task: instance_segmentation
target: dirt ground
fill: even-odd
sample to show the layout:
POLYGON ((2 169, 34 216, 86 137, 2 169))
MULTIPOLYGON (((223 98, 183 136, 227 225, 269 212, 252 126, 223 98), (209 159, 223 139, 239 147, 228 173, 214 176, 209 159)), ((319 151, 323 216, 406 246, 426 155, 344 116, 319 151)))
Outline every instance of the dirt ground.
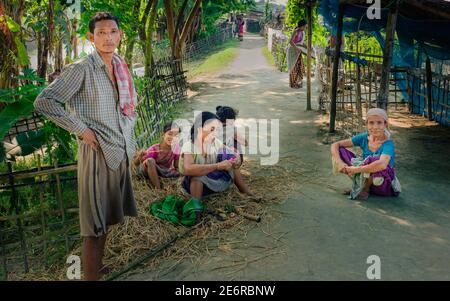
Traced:
POLYGON ((421 116, 412 116, 404 112, 392 112, 392 132, 396 147, 396 173, 402 184, 403 192, 399 198, 384 198, 372 197, 366 202, 351 201, 337 192, 350 186, 348 177, 332 175, 329 146, 322 143, 323 139, 319 131, 321 116, 317 111, 316 92, 313 88, 313 111, 306 112, 306 89, 295 90, 288 88, 288 76, 268 65, 262 53, 264 41, 261 37, 248 35, 240 45, 239 55, 235 61, 219 74, 198 79, 191 85, 197 93, 183 107, 185 117, 191 118, 194 110, 214 110, 217 105, 228 105, 239 109, 241 121, 261 118, 280 119, 280 165, 298 172, 298 177, 286 180, 295 181, 295 187, 283 203, 271 207, 271 211, 279 213, 280 217, 270 224, 255 224, 251 230, 245 233, 229 233, 224 241, 211 240, 211 249, 196 261, 188 260, 163 264, 160 270, 131 275, 127 279, 134 280, 367 280, 366 271, 369 265, 366 261, 369 255, 379 255, 381 262, 381 280, 450 280, 450 161, 447 156, 450 146, 450 130, 425 121, 421 116))

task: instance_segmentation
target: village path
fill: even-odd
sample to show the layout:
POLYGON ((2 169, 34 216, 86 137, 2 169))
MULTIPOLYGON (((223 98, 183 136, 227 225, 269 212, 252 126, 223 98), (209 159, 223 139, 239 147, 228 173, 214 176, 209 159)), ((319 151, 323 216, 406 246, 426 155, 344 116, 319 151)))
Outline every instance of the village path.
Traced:
POLYGON ((448 132, 436 127, 417 127, 412 123, 396 122, 392 130, 397 149, 397 173, 402 183, 403 193, 398 199, 385 199, 374 197, 365 202, 352 201, 336 192, 336 188, 341 189, 349 187, 348 178, 332 176, 328 145, 322 143, 323 139, 319 131, 321 115, 317 111, 316 91, 313 86, 313 111, 306 111, 306 89, 294 90, 289 88, 287 75, 270 66, 263 55, 264 39, 255 35, 247 35, 240 45, 238 57, 225 69, 217 75, 197 79, 193 84, 198 94, 190 99, 183 107, 184 117, 192 119, 192 111, 208 110, 214 112, 217 105, 227 105, 240 109, 239 117, 243 121, 251 119, 280 119, 280 163, 303 174, 289 180, 295 182, 295 186, 281 204, 273 205, 271 209, 283 214, 270 225, 256 224, 243 238, 242 233, 229 233, 227 248, 214 248, 196 261, 186 260, 164 263, 158 271, 149 271, 129 276, 130 280, 367 280, 367 258, 371 255, 378 255, 381 261, 381 280, 413 280, 450 279, 450 161, 448 157, 450 142, 448 132), (247 260, 247 264, 232 265, 247 260))

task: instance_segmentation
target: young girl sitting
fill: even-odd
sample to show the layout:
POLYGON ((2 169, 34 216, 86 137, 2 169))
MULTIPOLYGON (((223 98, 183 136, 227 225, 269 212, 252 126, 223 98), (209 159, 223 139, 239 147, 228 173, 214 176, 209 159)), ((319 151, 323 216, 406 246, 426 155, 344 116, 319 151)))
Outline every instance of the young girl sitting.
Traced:
POLYGON ((201 112, 195 119, 191 129, 191 139, 184 144, 181 150, 179 166, 180 172, 184 175, 183 184, 183 188, 185 192, 195 198, 200 199, 209 195, 226 191, 234 183, 242 194, 252 196, 253 194, 245 183, 242 175, 237 167, 240 163, 240 158, 235 155, 232 150, 226 147, 217 137, 222 126, 218 117, 214 114, 210 112, 201 112))
POLYGON ((394 169, 395 157, 394 142, 390 139, 390 134, 388 130, 388 117, 385 110, 377 108, 371 108, 367 114, 367 132, 355 136, 350 139, 342 140, 332 144, 331 149, 332 159, 335 172, 346 174, 352 178, 353 182, 353 186, 351 190, 345 191, 345 194, 349 194, 351 199, 365 200, 372 194, 382 196, 398 196, 401 191, 401 187, 399 182, 395 175, 394 169), (361 148, 363 153, 361 158, 357 158, 354 153, 345 148, 356 146, 361 148))
POLYGON ((179 177, 178 167, 179 153, 179 147, 177 138, 181 129, 171 122, 163 126, 163 131, 161 137, 161 143, 155 144, 146 150, 138 151, 135 156, 134 165, 137 169, 137 174, 150 180, 150 186, 157 189, 161 189, 161 186, 159 177, 168 178, 174 178, 179 177))
POLYGON ((216 114, 219 118, 223 125, 224 140, 222 140, 226 146, 232 149, 240 155, 241 161, 241 165, 243 162, 242 145, 247 147, 248 143, 247 140, 238 133, 235 127, 235 121, 237 116, 239 112, 231 107, 225 106, 216 106, 216 114))

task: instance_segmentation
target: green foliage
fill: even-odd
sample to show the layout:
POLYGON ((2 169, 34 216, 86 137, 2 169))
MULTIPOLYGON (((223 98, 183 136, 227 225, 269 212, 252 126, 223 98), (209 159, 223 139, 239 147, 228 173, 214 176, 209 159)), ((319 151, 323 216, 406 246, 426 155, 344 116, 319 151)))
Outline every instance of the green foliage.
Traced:
POLYGON ((359 53, 369 53, 377 55, 382 55, 382 50, 380 45, 376 38, 367 32, 360 31, 360 32, 349 33, 345 35, 344 43, 345 51, 351 51, 356 52, 356 47, 358 43, 359 53))
POLYGON ((216 30, 216 23, 219 18, 225 16, 230 13, 235 12, 244 12, 250 9, 255 7, 255 0, 202 0, 202 21, 205 28, 204 32, 202 36, 208 35, 212 33, 216 30))
POLYGON ((263 54, 265 57, 268 63, 272 66, 276 66, 275 61, 273 56, 268 49, 268 48, 266 45, 262 50, 263 54))
POLYGON ((42 138, 46 145, 46 150, 44 159, 44 163, 49 164, 53 163, 53 158, 57 158, 58 162, 61 164, 74 162, 76 156, 77 148, 77 144, 75 136, 67 131, 57 126, 52 122, 44 118, 44 126, 42 130, 44 134, 42 138))
POLYGON ((202 74, 210 73, 214 73, 219 71, 228 65, 237 55, 237 46, 239 42, 237 40, 233 40, 225 43, 215 50, 215 53, 208 55, 207 59, 203 61, 200 65, 193 69, 189 74, 188 79, 198 76, 202 74))
MULTIPOLYGON (((19 120, 30 116, 34 110, 33 104, 36 98, 45 86, 43 86, 44 80, 38 77, 33 69, 25 69, 17 78, 21 84, 16 88, 0 89, 0 102, 9 104, 0 112, 0 136, 3 138, 14 124, 19 120)), ((51 162, 51 157, 56 156, 60 162, 73 162, 75 155, 75 140, 73 136, 65 130, 58 127, 48 120, 44 119, 44 125, 43 129, 19 134, 16 137, 18 145, 21 149, 19 155, 24 156, 32 153, 43 146, 46 146, 46 161, 51 162)), ((2 144, 0 148, 0 161, 5 160, 5 152, 2 144)))
POLYGON ((288 41, 283 41, 285 42, 280 42, 275 48, 272 53, 273 53, 274 60, 277 67, 279 71, 283 72, 287 72, 288 71, 286 50, 288 46, 288 41))
MULTIPOLYGON (((139 34, 137 31, 132 29, 134 25, 138 24, 139 20, 133 13, 133 7, 137 0, 123 0, 119 1, 101 0, 82 0, 82 3, 84 11, 81 15, 81 19, 80 26, 78 32, 81 35, 86 35, 89 30, 88 25, 89 21, 97 12, 101 11, 105 11, 109 12, 115 16, 119 19, 119 26, 124 32, 125 36, 127 39, 135 37, 139 34)), ((141 8, 142 12, 143 10, 142 6, 141 8)))
MULTIPOLYGON (((11 127, 20 119, 30 116, 34 109, 33 104, 34 100, 44 87, 36 84, 37 83, 43 83, 42 79, 36 76, 35 71, 26 68, 18 78, 21 84, 19 87, 15 88, 0 89, 0 102, 9 104, 0 112, 0 137, 5 137, 11 127)), ((4 156, 3 146, 1 146, 0 157, 4 156)))
POLYGON ((38 130, 34 131, 30 131, 22 133, 16 135, 16 139, 21 149, 20 155, 25 156, 33 153, 41 147, 45 143, 44 138, 44 132, 41 130, 38 130))
POLYGON ((263 14, 264 22, 266 23, 272 20, 273 16, 273 12, 270 4, 270 0, 266 0, 264 6, 264 16, 263 14))
MULTIPOLYGON (((289 0, 286 7, 286 16, 285 23, 290 29, 288 33, 289 38, 290 36, 297 25, 299 21, 303 19, 307 21, 307 15, 306 6, 303 4, 305 0, 289 0)), ((312 44, 314 45, 327 46, 326 35, 327 30, 324 26, 320 24, 318 11, 318 7, 317 5, 312 8, 312 24, 308 24, 312 27, 312 44)))
MULTIPOLYGON (((54 16, 53 21, 54 27, 52 41, 54 45, 62 39, 65 49, 66 57, 70 62, 72 59, 72 43, 71 39, 72 29, 72 25, 75 20, 69 17, 66 12, 68 5, 67 1, 62 0, 60 1, 55 1, 54 6, 54 16)), ((37 33, 46 34, 48 30, 47 25, 47 1, 28 1, 24 16, 24 26, 29 29, 29 33, 33 39, 37 38, 37 33)))

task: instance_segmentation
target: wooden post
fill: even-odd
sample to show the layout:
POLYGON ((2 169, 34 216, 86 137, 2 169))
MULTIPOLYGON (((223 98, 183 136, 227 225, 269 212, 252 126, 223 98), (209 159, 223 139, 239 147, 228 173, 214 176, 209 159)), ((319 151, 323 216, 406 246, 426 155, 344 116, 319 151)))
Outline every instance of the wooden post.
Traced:
POLYGON ((5 244, 3 241, 3 233, 0 229, 0 239, 1 253, 2 263, 3 267, 4 275, 3 279, 0 279, 0 281, 6 281, 8 277, 8 269, 7 264, 6 251, 5 244))
MULTIPOLYGON (((59 204, 61 217, 62 223, 62 228, 66 228, 65 210, 62 195, 62 193, 60 175, 58 173, 55 175, 56 181, 56 190, 57 188, 56 197, 57 199, 59 204)), ((69 242, 67 234, 67 232, 64 233, 65 240, 66 254, 68 254, 69 250, 69 242)), ((56 170, 58 167, 58 161, 56 156, 55 156, 53 162, 54 160, 54 166, 56 170)))
POLYGON ((17 198, 17 194, 14 183, 14 177, 12 169, 12 165, 11 162, 7 162, 9 177, 9 183, 11 187, 11 205, 13 209, 14 207, 15 213, 18 216, 17 221, 18 230, 21 244, 21 248, 23 253, 24 267, 26 273, 30 272, 29 271, 28 259, 26 241, 25 242, 25 237, 22 225, 22 221, 20 217, 20 211, 18 202, 17 198))
MULTIPOLYGON (((41 220, 42 230, 43 244, 43 248, 44 262, 47 267, 48 264, 48 256, 47 235, 46 227, 45 214, 45 210, 44 201, 45 203, 44 191, 45 187, 44 184, 40 184, 42 185, 38 185, 38 191, 40 207, 39 208, 41 220)), ((37 153, 37 163, 38 171, 42 171, 41 159, 41 155, 37 153)), ((41 183, 43 179, 42 176, 38 178, 41 183)))
POLYGON ((392 59, 393 46, 393 42, 395 34, 396 22, 399 4, 398 0, 396 0, 395 5, 391 6, 390 8, 386 26, 386 31, 385 46, 383 56, 382 72, 381 77, 380 84, 380 88, 377 100, 377 107, 387 110, 388 101, 389 93, 389 82, 390 70, 392 59))
POLYGON ((344 6, 342 3, 340 3, 337 18, 338 24, 337 29, 337 33, 336 42, 333 60, 332 84, 331 93, 330 120, 329 130, 330 134, 335 132, 336 107, 337 90, 338 76, 340 52, 342 41, 343 22, 344 6))
MULTIPOLYGON (((362 118, 362 111, 361 92, 361 68, 359 64, 357 62, 356 64, 356 106, 358 118, 358 125, 359 127, 363 125, 362 118)), ((359 58, 359 53, 358 56, 359 58)))
POLYGON ((429 57, 430 56, 427 56, 426 61, 426 74, 427 88, 428 108, 428 118, 430 121, 433 120, 432 111, 432 78, 431 63, 429 57))
POLYGON ((306 6, 307 10, 308 35, 307 48, 307 106, 306 111, 311 110, 311 58, 312 52, 311 54, 312 38, 312 5, 311 1, 308 1, 306 6))

